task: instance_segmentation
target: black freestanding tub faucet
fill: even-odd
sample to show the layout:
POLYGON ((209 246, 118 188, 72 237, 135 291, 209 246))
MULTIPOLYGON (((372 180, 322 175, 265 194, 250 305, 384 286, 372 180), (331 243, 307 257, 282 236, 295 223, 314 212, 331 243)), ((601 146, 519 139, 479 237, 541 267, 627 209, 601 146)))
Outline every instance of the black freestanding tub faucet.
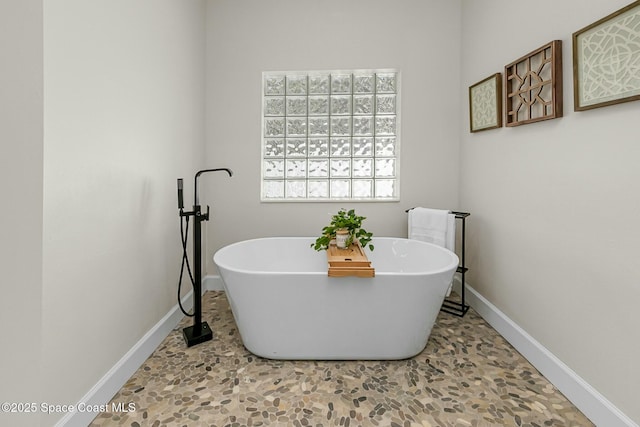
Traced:
POLYGON ((178 205, 181 222, 181 234, 183 253, 178 290, 178 300, 180 307, 185 314, 194 317, 193 325, 183 329, 184 338, 188 347, 207 341, 212 339, 213 335, 211 329, 207 323, 202 321, 202 293, 201 288, 202 284, 201 271, 202 260, 201 239, 201 222, 209 220, 209 208, 208 204, 206 213, 201 213, 201 207, 199 203, 198 186, 198 179, 203 173, 223 171, 228 173, 230 178, 233 174, 229 168, 216 168, 214 169, 206 169, 198 171, 195 175, 194 182, 194 203, 192 211, 184 212, 183 191, 183 182, 182 178, 177 179, 178 197, 178 205), (186 263, 192 283, 193 289, 194 307, 193 314, 186 313, 182 307, 180 299, 180 286, 185 264, 186 263), (190 216, 194 216, 193 237, 193 254, 194 262, 192 275, 188 260, 186 248, 187 244, 188 222, 190 216), (187 232, 183 228, 183 219, 185 219, 187 232))

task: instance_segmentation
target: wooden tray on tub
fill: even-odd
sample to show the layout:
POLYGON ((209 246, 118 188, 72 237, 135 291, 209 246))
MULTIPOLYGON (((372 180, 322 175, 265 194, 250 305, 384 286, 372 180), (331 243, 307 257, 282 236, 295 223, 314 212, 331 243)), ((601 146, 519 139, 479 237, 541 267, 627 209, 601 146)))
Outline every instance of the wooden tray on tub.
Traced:
POLYGON ((334 245, 330 245, 327 250, 327 257, 329 266, 328 273, 328 277, 343 277, 347 276, 366 277, 375 277, 375 271, 365 253, 359 242, 352 244, 349 248, 341 249, 334 245))

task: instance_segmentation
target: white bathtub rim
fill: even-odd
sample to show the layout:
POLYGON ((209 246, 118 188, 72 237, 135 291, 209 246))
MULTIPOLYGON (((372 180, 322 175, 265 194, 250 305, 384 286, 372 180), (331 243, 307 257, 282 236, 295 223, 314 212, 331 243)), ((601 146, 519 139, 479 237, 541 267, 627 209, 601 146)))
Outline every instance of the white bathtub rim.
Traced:
MULTIPOLYGON (((230 267, 226 265, 220 265, 216 260, 216 255, 225 249, 255 241, 291 239, 300 240, 309 240, 311 245, 317 238, 313 237, 289 236, 272 237, 264 237, 248 239, 236 242, 226 245, 219 249, 214 253, 212 258, 215 264, 219 268, 223 268, 229 271, 245 274, 254 275, 300 275, 307 276, 326 275, 327 271, 278 271, 256 270, 251 270, 240 268, 230 267)), ((453 268, 457 268, 459 264, 459 259, 455 253, 446 248, 430 243, 411 239, 395 237, 378 237, 373 240, 395 240, 417 242, 418 244, 427 245, 453 255, 452 262, 444 267, 438 269, 434 269, 416 272, 388 271, 375 272, 375 276, 415 276, 434 275, 446 272, 453 268)), ((374 269, 376 265, 371 265, 374 269)))

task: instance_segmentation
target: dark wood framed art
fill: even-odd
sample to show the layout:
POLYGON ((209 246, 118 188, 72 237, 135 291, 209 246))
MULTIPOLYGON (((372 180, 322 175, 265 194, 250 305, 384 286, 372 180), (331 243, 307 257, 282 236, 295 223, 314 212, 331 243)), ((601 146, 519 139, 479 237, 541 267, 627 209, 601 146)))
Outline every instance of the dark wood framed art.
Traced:
POLYGON ((502 73, 496 73, 469 87, 470 128, 470 132, 477 132, 502 127, 502 73))
POLYGON ((562 82, 562 41, 554 40, 505 66, 505 126, 510 127, 562 117, 563 113, 562 82))
POLYGON ((640 99, 640 0, 639 0, 589 25, 573 34, 573 70, 574 92, 574 111, 582 111, 640 99))

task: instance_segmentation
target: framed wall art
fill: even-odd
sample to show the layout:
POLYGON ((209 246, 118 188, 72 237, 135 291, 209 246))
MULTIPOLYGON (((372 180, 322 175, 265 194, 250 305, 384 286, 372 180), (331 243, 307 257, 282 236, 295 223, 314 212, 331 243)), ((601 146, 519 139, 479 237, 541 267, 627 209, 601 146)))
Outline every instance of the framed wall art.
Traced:
POLYGON ((502 73, 496 73, 477 83, 469 87, 470 128, 470 132, 475 132, 502 127, 502 73))
POLYGON ((640 0, 635 2, 597 21, 573 34, 573 68, 574 90, 574 111, 581 111, 640 99, 640 0))
POLYGON ((562 41, 555 40, 505 66, 505 125, 509 127, 562 117, 563 113, 562 82, 562 41))

